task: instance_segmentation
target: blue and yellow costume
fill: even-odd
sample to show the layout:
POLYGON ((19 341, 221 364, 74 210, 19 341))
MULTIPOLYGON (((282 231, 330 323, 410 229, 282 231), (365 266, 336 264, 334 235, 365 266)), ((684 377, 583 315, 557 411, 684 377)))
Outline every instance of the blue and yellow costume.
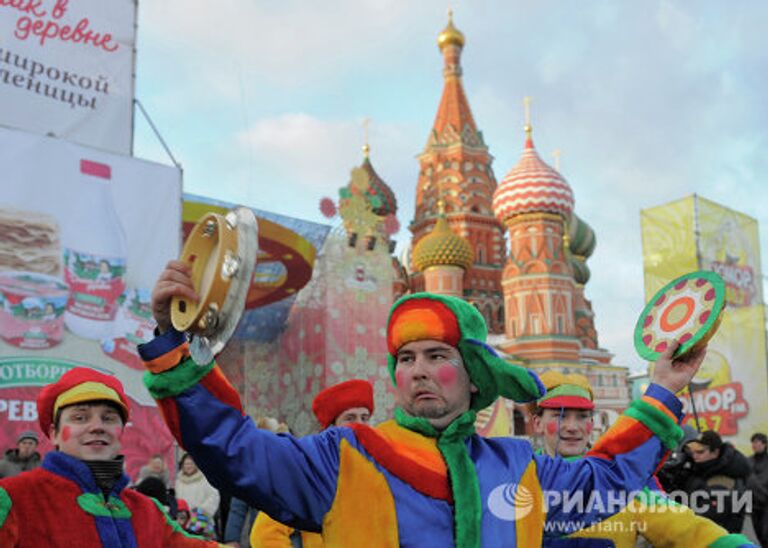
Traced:
POLYGON ((396 350, 409 341, 431 339, 447 342, 458 348, 476 391, 469 410, 457 418, 443 431, 436 431, 428 421, 396 409, 395 418, 374 428, 360 425, 332 429, 300 439, 259 430, 243 412, 238 396, 214 362, 202 366, 191 361, 185 335, 171 330, 139 349, 150 371, 144 379, 178 442, 191 453, 212 484, 243 499, 283 523, 307 531, 322 531, 327 546, 536 546, 542 544, 546 524, 557 523, 560 534, 570 532, 574 522, 592 524, 611 517, 598 508, 586 513, 571 512, 554 502, 545 512, 543 492, 632 490, 642 488, 668 449, 675 446, 680 438, 681 402, 668 390, 655 385, 621 417, 586 458, 573 463, 534 454, 528 442, 508 438, 484 439, 474 433, 475 413, 502 395, 523 402, 543 396, 544 388, 536 376, 501 359, 485 344, 486 330, 483 318, 472 306, 460 299, 417 293, 395 302, 388 324, 389 366, 393 374, 396 350))
MULTIPOLYGON (((571 548, 595 548, 599 547, 634 548, 640 535, 656 547, 673 547, 677 546, 721 548, 754 546, 745 536, 732 534, 711 520, 696 515, 689 507, 671 501, 664 493, 654 476, 642 490, 620 511, 604 520, 571 534, 545 542, 544 546, 571 548)), ((537 401, 539 408, 560 409, 561 413, 566 409, 594 409, 593 394, 587 379, 581 375, 566 375, 549 370, 540 377, 548 393, 537 401)), ((582 459, 582 455, 562 459, 570 462, 582 459)))

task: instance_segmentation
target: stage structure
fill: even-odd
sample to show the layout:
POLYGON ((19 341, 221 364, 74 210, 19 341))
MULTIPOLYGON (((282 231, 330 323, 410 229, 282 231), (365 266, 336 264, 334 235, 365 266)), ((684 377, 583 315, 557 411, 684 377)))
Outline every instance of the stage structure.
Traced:
MULTIPOLYGON (((134 405, 124 442, 127 471, 133 475, 152 453, 165 453, 171 458, 173 441, 142 381, 144 370, 135 345, 152 339, 154 326, 150 308, 150 291, 167 261, 179 254, 179 227, 181 196, 181 174, 177 169, 22 131, 0 128, 0 162, 3 166, 3 183, 0 204, 0 301, 0 448, 13 447, 18 432, 38 429, 35 400, 40 387, 55 381, 74 366, 87 366, 119 377, 134 405)), ((41 450, 51 449, 48 440, 41 435, 41 450)))

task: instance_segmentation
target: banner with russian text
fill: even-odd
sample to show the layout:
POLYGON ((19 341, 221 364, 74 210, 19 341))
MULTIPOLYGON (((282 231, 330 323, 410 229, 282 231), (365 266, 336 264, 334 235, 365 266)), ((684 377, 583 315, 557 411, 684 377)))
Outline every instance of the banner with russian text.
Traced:
POLYGON ((137 0, 23 0, 25 1, 0 1, 0 125, 23 129, 122 154, 131 154, 133 125, 132 114, 137 0))
POLYGON ((749 438, 754 432, 768 432, 768 384, 765 321, 761 282, 761 269, 757 220, 696 195, 671 203, 642 211, 641 218, 645 272, 646 298, 650 299, 657 290, 677 276, 698 269, 715 271, 722 276, 726 284, 726 307, 720 327, 708 346, 707 358, 692 383, 693 403, 687 390, 682 394, 686 416, 684 421, 695 426, 694 407, 701 430, 715 430, 742 450, 751 452, 749 438))
MULTIPOLYGON (((177 169, 25 132, 0 128, 0 165, 4 166, 0 191, 0 449, 14 447, 17 433, 30 429, 38 431, 35 399, 40 387, 54 381, 74 366, 85 366, 118 376, 134 406, 124 442, 128 471, 135 473, 152 453, 172 455, 172 439, 142 382, 143 368, 136 350, 137 344, 151 339, 154 326, 150 308, 150 289, 167 261, 179 255, 181 210, 181 174, 177 169)), ((40 448, 50 449, 47 439, 40 448)))

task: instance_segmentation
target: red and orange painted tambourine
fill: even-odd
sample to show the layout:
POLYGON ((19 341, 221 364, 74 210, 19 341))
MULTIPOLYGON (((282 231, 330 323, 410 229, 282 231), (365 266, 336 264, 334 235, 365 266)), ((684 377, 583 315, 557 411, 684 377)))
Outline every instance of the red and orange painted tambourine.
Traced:
POLYGON ((655 294, 643 310, 635 327, 634 338, 635 347, 640 356, 654 362, 673 340, 678 340, 681 344, 673 357, 678 357, 707 343, 715 333, 720 323, 725 306, 726 287, 723 279, 716 273, 709 271, 695 271, 682 276, 672 281, 655 294))

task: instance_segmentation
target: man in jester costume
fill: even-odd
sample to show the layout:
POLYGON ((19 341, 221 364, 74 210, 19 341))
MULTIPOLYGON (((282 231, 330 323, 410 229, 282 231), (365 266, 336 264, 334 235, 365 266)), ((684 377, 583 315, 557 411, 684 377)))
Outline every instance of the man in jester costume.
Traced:
POLYGON ((217 546, 217 544, 187 534, 166 515, 159 502, 127 487, 130 480, 123 470, 123 458, 120 454, 121 440, 130 412, 130 406, 120 381, 113 377, 88 368, 77 367, 64 374, 58 381, 43 388, 37 400, 38 417, 41 430, 49 436, 56 449, 48 453, 40 467, 20 475, 0 481, 0 545, 4 548, 70 548, 74 547, 143 548, 217 546))
POLYGON ((456 546, 460 547, 537 546, 542 542, 545 523, 576 520, 591 524, 610 517, 596 510, 585 515, 566 512, 556 504, 544 511, 542 492, 579 489, 598 492, 642 488, 668 449, 675 446, 682 434, 678 424, 683 406, 673 393, 686 385, 701 363, 703 354, 674 364, 668 352, 657 362, 652 383, 642 400, 635 402, 586 458, 573 462, 536 455, 526 441, 507 438, 483 439, 474 432, 475 413, 502 396, 524 403, 543 396, 545 389, 535 374, 500 359, 485 342, 487 332, 484 320, 474 307, 458 298, 419 293, 403 297, 394 304, 387 324, 388 366, 399 397, 394 419, 372 428, 364 425, 336 428, 298 439, 257 429, 243 411, 237 394, 215 363, 197 364, 190 357, 186 335, 172 330, 168 305, 173 295, 197 298, 185 264, 173 260, 161 275, 153 293, 153 309, 161 335, 139 349, 149 371, 144 380, 179 443, 192 454, 213 485, 243 499, 283 523, 304 530, 321 531, 326 546, 456 546), (511 485, 523 486, 533 496, 520 503, 506 496, 511 485))
MULTIPOLYGON (((585 547, 614 546, 618 548, 634 548, 640 535, 656 547, 710 547, 721 548, 754 546, 745 536, 732 534, 712 521, 696 515, 690 508, 670 501, 663 493, 654 476, 621 511, 586 528, 567 535, 544 539, 544 546, 585 547)), ((537 453, 561 457, 568 462, 585 457, 593 425, 594 399, 592 389, 585 376, 577 374, 565 374, 555 371, 548 371, 539 376, 548 392, 530 406, 534 434, 541 438, 543 446, 537 453)))

